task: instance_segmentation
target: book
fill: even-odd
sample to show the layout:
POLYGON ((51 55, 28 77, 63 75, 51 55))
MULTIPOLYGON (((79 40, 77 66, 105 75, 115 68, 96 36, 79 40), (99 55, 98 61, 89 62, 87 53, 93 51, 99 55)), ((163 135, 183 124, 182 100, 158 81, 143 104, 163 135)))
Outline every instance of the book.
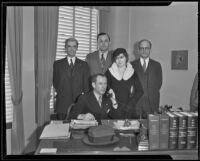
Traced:
POLYGON ((159 134, 159 141, 160 139, 159 145, 159 149, 164 150, 164 149, 168 149, 169 132, 169 116, 167 114, 163 113, 164 114, 160 114, 160 120, 159 124, 160 128, 159 126, 160 131, 159 134))
POLYGON ((179 127, 178 134, 178 149, 186 149, 187 145, 187 115, 185 115, 180 112, 174 112, 174 114, 178 116, 179 121, 179 125, 178 129, 179 127))
POLYGON ((178 129, 179 123, 178 116, 173 114, 172 112, 166 112, 166 113, 169 117, 169 136, 168 145, 168 149, 177 149, 178 143, 178 129))
POLYGON ((148 117, 148 126, 149 142, 149 150, 155 150, 159 149, 159 115, 157 114, 149 114, 148 117))
POLYGON ((199 145, 198 142, 198 132, 199 134, 198 125, 199 125, 198 122, 198 112, 191 112, 195 117, 197 127, 196 140, 196 148, 197 150, 199 145))
POLYGON ((194 149, 196 146, 196 137, 197 133, 196 135, 197 131, 197 119, 195 115, 193 113, 189 112, 180 112, 183 114, 187 116, 188 117, 187 132, 187 149, 194 149))

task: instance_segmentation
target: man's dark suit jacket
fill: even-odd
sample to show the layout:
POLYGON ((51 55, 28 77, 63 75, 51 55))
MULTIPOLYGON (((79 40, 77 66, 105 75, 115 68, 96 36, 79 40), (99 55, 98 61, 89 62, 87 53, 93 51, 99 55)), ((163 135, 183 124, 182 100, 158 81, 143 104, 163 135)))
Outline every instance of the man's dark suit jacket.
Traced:
POLYGON ((55 61, 53 67, 53 85, 57 93, 56 100, 56 107, 55 109, 57 114, 66 114, 67 112, 68 107, 73 103, 74 103, 77 97, 78 96, 83 92, 87 92, 89 89, 88 78, 89 80, 89 68, 86 62, 83 61, 77 58, 76 57, 75 61, 72 74, 71 76, 71 69, 68 62, 67 57, 66 58, 55 61))
MULTIPOLYGON (((144 79, 143 81, 144 74, 142 66, 139 58, 131 63, 133 67, 138 75, 144 91, 144 93, 146 92, 150 105, 149 103, 149 107, 143 107, 143 110, 146 112, 150 113, 154 112, 158 112, 158 110, 160 102, 160 89, 162 85, 162 71, 161 64, 158 62, 152 59, 149 59, 149 63, 147 69, 146 68, 147 80, 147 89, 144 88, 144 79)), ((137 108, 136 109, 140 110, 143 98, 144 98, 144 95, 143 95, 137 104, 137 108)))
POLYGON ((84 114, 89 113, 93 114, 96 120, 109 119, 114 119, 119 117, 119 115, 118 110, 116 110, 112 107, 112 103, 110 99, 108 97, 104 96, 102 98, 102 104, 101 108, 100 106, 93 92, 93 91, 86 93, 79 97, 78 101, 73 108, 71 113, 71 119, 77 119, 77 116, 80 114, 84 114), (110 109, 110 110, 107 114, 108 109, 110 109))
POLYGON ((103 67, 103 71, 101 67, 101 62, 99 56, 99 51, 94 51, 96 52, 90 53, 86 56, 86 62, 88 63, 90 70, 90 74, 93 75, 99 73, 100 73, 104 74, 111 65, 112 63, 112 55, 113 51, 109 51, 106 59, 106 63, 104 69, 103 67))

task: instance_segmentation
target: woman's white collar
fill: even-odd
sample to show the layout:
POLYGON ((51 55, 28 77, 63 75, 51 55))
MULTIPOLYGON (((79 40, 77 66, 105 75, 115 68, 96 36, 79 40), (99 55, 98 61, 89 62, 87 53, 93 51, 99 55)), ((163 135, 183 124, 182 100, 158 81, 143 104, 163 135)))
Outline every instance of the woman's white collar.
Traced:
POLYGON ((123 80, 121 79, 126 80, 127 80, 134 74, 134 70, 132 66, 128 61, 127 66, 126 68, 123 76, 120 75, 119 70, 116 63, 114 62, 110 68, 109 69, 110 73, 118 80, 123 80))

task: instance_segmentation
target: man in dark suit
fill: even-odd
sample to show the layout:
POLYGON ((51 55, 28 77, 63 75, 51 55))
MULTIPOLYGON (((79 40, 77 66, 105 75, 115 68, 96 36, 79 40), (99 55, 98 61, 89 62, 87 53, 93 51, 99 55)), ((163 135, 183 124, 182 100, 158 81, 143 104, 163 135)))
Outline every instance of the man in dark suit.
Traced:
POLYGON ((99 33, 97 36, 97 38, 98 50, 93 52, 94 53, 89 53, 86 58, 86 62, 88 63, 90 70, 90 74, 93 75, 99 73, 103 73, 103 75, 110 66, 112 62, 112 52, 114 51, 109 51, 110 42, 110 38, 108 34, 106 33, 99 33))
POLYGON ((76 57, 76 52, 78 48, 78 42, 75 38, 70 38, 65 40, 65 48, 67 55, 65 58, 55 61, 53 67, 53 85, 55 89, 57 94, 56 97, 56 105, 55 110, 57 114, 57 119, 61 120, 65 119, 68 107, 73 103, 74 103, 79 95, 83 92, 87 92, 89 89, 89 85, 88 81, 89 77, 89 68, 86 62, 85 62, 81 60, 76 57))
POLYGON ((147 118, 148 113, 153 113, 158 112, 160 101, 160 89, 162 85, 162 71, 161 64, 158 62, 150 58, 150 52, 152 45, 150 41, 145 39, 144 39, 138 42, 139 48, 140 58, 136 60, 131 63, 133 67, 138 75, 144 91, 144 93, 137 104, 136 108, 138 116, 142 116, 142 118, 147 118))
POLYGON ((114 119, 118 117, 119 115, 118 109, 117 111, 118 105, 112 95, 112 97, 111 97, 105 94, 107 86, 107 79, 105 75, 103 74, 97 74, 92 76, 92 84, 93 90, 80 96, 78 101, 73 108, 72 112, 71 113, 71 118, 74 119, 92 120, 97 119, 95 120, 108 119, 114 119))

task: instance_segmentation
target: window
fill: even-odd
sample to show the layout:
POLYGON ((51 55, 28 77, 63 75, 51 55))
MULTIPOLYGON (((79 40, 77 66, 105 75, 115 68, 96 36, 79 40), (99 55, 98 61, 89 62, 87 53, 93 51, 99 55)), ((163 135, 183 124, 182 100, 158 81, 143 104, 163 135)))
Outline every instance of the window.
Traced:
MULTIPOLYGON (((56 60, 64 58, 66 56, 65 49, 65 40, 70 37, 74 37, 78 40, 79 44, 76 56, 81 59, 85 60, 86 55, 91 52, 97 50, 97 43, 96 38, 98 33, 99 27, 99 13, 97 9, 84 7, 70 6, 62 6, 58 8, 60 9, 59 10, 58 31, 57 46, 56 60)), ((52 86, 51 91, 50 108, 52 112, 54 105, 54 98, 55 94, 52 86)))
POLYGON ((6 123, 9 123, 13 121, 13 115, 12 117, 13 112, 13 108, 11 100, 11 90, 10 81, 8 69, 8 65, 7 54, 6 52, 6 60, 5 64, 6 62, 5 66, 6 64, 5 69, 5 98, 6 112, 5 110, 6 114, 6 123))

